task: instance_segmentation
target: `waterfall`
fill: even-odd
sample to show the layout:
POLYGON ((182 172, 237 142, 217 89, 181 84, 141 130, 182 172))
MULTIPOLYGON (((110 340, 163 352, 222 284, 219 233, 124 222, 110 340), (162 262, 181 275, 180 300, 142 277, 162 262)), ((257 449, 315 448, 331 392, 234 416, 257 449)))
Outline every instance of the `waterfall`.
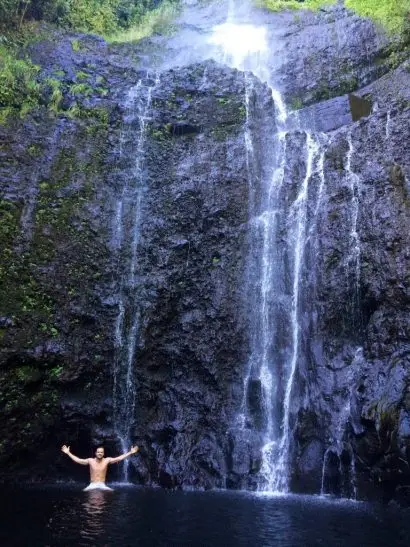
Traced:
POLYGON ((360 238, 358 232, 358 226, 360 183, 359 177, 352 169, 352 158, 354 151, 352 140, 352 132, 350 131, 347 138, 348 144, 348 149, 346 159, 345 168, 351 193, 351 225, 349 237, 349 253, 347 259, 347 274, 349 279, 353 273, 353 284, 352 311, 352 317, 355 327, 359 328, 361 323, 359 315, 360 311, 360 261, 361 253, 360 238))
MULTIPOLYGON (((261 466, 257 478, 257 490, 287 492, 289 488, 292 435, 292 405, 301 344, 300 314, 305 247, 309 238, 314 236, 314 227, 308 218, 309 183, 315 178, 314 192, 317 198, 312 220, 315 224, 325 183, 323 171, 324 155, 320 138, 300 131, 297 115, 288 116, 281 94, 271 81, 270 60, 273 52, 268 46, 266 26, 249 24, 248 13, 237 16, 237 2, 229 0, 226 23, 215 25, 207 39, 213 58, 244 73, 244 101, 246 110, 244 140, 250 199, 248 230, 248 241, 250 250, 247 288, 250 349, 248 362, 244 363, 243 392, 235 426, 249 443, 255 438, 261 450, 261 466), (255 139, 261 139, 258 124, 253 121, 255 100, 252 74, 269 85, 275 109, 271 134, 262 151, 255 139), (305 140, 300 150, 304 171, 299 180, 292 181, 297 189, 293 203, 288 203, 285 183, 289 140, 303 136, 305 140)), ((125 131, 120 143, 121 153, 129 155, 131 149, 136 158, 131 179, 126 185, 115 207, 112 245, 121 258, 128 251, 126 268, 121 261, 122 273, 117 317, 115 325, 116 353, 114 371, 114 406, 115 430, 123 448, 127 450, 132 434, 136 393, 134 363, 136 350, 139 340, 140 312, 137 299, 139 287, 137 261, 144 193, 143 168, 146 118, 149 112, 152 90, 156 83, 148 85, 141 80, 130 93, 127 116, 130 127, 137 118, 139 127, 137 142, 129 143, 130 137, 125 131), (131 235, 125 233, 131 207, 133 218, 131 235)), ((192 58, 189 52, 183 62, 192 58)), ((203 86, 207 82, 204 73, 203 86)), ((127 479, 127 467, 123 475, 127 479)), ((351 154, 347 160, 350 167, 351 154)))
POLYGON ((234 8, 230 2, 228 21, 215 27, 210 42, 222 49, 222 61, 239 70, 248 70, 270 86, 275 108, 276 133, 272 150, 264 150, 265 172, 272 173, 260 181, 262 197, 260 203, 254 202, 253 195, 255 154, 250 127, 251 112, 249 98, 252 91, 249 78, 245 76, 246 86, 246 116, 245 137, 246 159, 251 198, 249 226, 252 258, 258 266, 251 266, 248 296, 250 303, 251 352, 244 374, 244 393, 237 421, 244 429, 250 425, 262 434, 262 460, 258 490, 287 492, 289 488, 289 455, 291 440, 291 406, 300 342, 299 310, 300 304, 301 278, 306 237, 313 234, 307 230, 307 206, 309 182, 316 170, 319 174, 318 196, 314 219, 317 215, 324 186, 323 162, 325 153, 319 154, 320 148, 319 141, 306 133, 305 158, 306 171, 297 196, 287 215, 284 208, 282 191, 285 173, 288 134, 298 122, 296 115, 289 119, 280 93, 270 81, 266 27, 248 24, 236 23, 234 8), (293 265, 291 276, 290 298, 286 295, 285 280, 284 252, 278 248, 279 230, 283 221, 288 224, 287 252, 293 265), (277 340, 280 320, 290 324, 291 335, 286 349, 278 347, 277 340), (254 410, 258 403, 249 401, 253 398, 259 399, 259 411, 254 410))
MULTIPOLYGON (((127 98, 125 119, 126 127, 121 136, 120 154, 135 158, 131 171, 131 176, 127 178, 125 185, 115 207, 115 222, 112 242, 118 253, 118 271, 120 279, 120 287, 118 301, 118 312, 114 327, 115 345, 114 379, 113 384, 114 428, 123 451, 128 451, 130 447, 136 400, 136 391, 134 363, 136 349, 139 337, 140 313, 138 302, 138 291, 139 287, 137 266, 138 250, 140 235, 143 198, 145 189, 144 170, 144 151, 146 136, 146 128, 153 89, 159 84, 159 75, 152 78, 147 74, 146 79, 142 79, 130 90, 127 98), (123 236, 127 225, 131 225, 128 239, 123 236), (138 121, 138 131, 135 135, 134 125, 138 121), (124 255, 128 264, 124 265, 124 255)), ((128 482, 128 460, 124 460, 123 469, 123 479, 128 482)))
POLYGON ((275 457, 274 461, 267 462, 266 466, 271 472, 268 481, 268 490, 287 492, 289 488, 289 463, 291 436, 291 404, 298 359, 300 340, 300 331, 299 312, 301 275, 307 231, 307 206, 309 182, 314 172, 314 165, 319 153, 319 146, 316 140, 310 134, 306 134, 306 168, 305 175, 298 194, 290 209, 290 216, 291 224, 288 230, 288 242, 289 248, 293 247, 293 271, 291 309, 292 351, 287 373, 285 392, 283 403, 283 417, 281 427, 281 433, 278 448, 275 454, 270 451, 263 450, 267 458, 275 457))
MULTIPOLYGON (((347 401, 345 400, 337 418, 331 427, 330 444, 324 453, 322 471, 321 494, 335 493, 344 497, 356 499, 356 465, 354 452, 348 438, 348 426, 350 421, 351 397, 350 392, 347 401)), ((359 334, 361 325, 360 310, 360 272, 361 244, 358 229, 358 224, 360 200, 360 177, 352 170, 352 160, 354 153, 352 138, 352 129, 347 134, 348 149, 346 153, 345 166, 345 178, 350 190, 350 228, 348 234, 348 251, 345 263, 348 288, 352 290, 352 296, 349 303, 351 318, 355 334, 359 334)), ((362 358, 363 348, 357 347, 351 367, 353 371, 359 369, 362 358)), ((388 132, 388 118, 386 124, 386 135, 388 132)), ((351 382, 354 383, 354 378, 350 377, 351 382)))
POLYGON ((340 414, 330 445, 325 452, 323 458, 321 489, 321 495, 325 495, 329 493, 336 493, 346 498, 357 499, 356 476, 356 465, 354 452, 350 444, 344 440, 350 417, 350 402, 349 400, 340 414))

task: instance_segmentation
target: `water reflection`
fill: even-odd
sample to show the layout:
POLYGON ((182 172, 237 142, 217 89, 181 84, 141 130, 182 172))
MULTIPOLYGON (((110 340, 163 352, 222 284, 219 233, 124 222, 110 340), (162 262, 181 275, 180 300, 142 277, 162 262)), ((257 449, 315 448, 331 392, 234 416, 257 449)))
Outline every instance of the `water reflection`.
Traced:
POLYGON ((108 503, 113 494, 111 492, 100 490, 92 490, 84 494, 85 498, 82 504, 83 514, 83 518, 80 533, 81 537, 87 540, 93 540, 95 541, 102 538, 106 530, 105 525, 108 515, 108 503))
POLYGON ((150 547, 370 547, 409 547, 410 521, 408 513, 397 508, 386 508, 337 500, 301 496, 273 497, 230 492, 169 492, 158 490, 116 488, 115 492, 92 491, 83 493, 79 487, 75 489, 3 489, 0 499, 0 547, 131 547, 135 546, 150 547))

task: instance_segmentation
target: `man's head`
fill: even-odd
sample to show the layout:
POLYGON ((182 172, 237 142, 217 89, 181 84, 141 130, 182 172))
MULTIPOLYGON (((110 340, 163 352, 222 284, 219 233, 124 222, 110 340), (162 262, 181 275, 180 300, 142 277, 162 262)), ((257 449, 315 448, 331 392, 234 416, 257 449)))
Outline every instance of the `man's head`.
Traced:
POLYGON ((99 460, 103 459, 104 457, 104 448, 102 447, 97 447, 95 454, 96 458, 99 460))

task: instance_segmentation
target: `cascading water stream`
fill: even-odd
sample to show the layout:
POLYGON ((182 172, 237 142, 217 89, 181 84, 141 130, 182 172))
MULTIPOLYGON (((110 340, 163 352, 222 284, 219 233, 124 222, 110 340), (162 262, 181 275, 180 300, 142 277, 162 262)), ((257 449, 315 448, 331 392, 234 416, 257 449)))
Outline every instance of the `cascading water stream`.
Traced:
MULTIPOLYGON (((250 97, 252 93, 252 80, 245 74, 245 98, 246 116, 245 137, 246 159, 251 200, 250 209, 250 222, 251 240, 261 242, 262 249, 255 254, 260 254, 261 271, 257 274, 259 278, 256 283, 258 295, 251 290, 259 304, 259 308, 251 319, 253 325, 251 337, 251 353, 244 377, 243 397, 238 419, 240 426, 245 429, 250 414, 247 404, 247 394, 251 380, 258 379, 262 388, 263 411, 266 418, 263 455, 262 474, 270 477, 271 471, 269 452, 277 436, 271 402, 276 398, 277 383, 272 374, 272 309, 271 302, 275 278, 273 274, 274 262, 278 199, 284 176, 286 140, 286 132, 282 130, 286 117, 286 111, 279 92, 271 88, 272 96, 278 112, 277 119, 278 129, 275 141, 276 155, 272 149, 266 153, 275 157, 273 173, 269 181, 264 181, 262 204, 257 204, 253 201, 254 167, 255 161, 254 150, 250 128, 250 97)), ((267 52, 266 29, 247 24, 235 24, 234 19, 234 10, 231 2, 227 22, 215 28, 210 42, 222 48, 222 61, 240 70, 248 69, 262 80, 267 80, 267 64, 263 60, 267 52)))
MULTIPOLYGON (((285 296, 280 293, 284 280, 283 264, 278 263, 277 239, 281 214, 281 191, 284 179, 286 161, 287 113, 280 93, 269 82, 268 55, 266 27, 235 23, 235 11, 231 1, 226 24, 216 26, 210 42, 223 50, 222 61, 240 70, 248 70, 270 85, 276 112, 276 132, 274 150, 267 150, 266 155, 271 163, 269 170, 272 174, 261 182, 262 199, 260 203, 251 203, 250 222, 251 239, 258 248, 254 252, 260 264, 256 278, 251 281, 250 296, 258 306, 251 314, 251 353, 244 377, 244 393, 238 421, 243 427, 250 422, 250 410, 247 406, 247 394, 251 382, 258 381, 261 386, 261 400, 264 416, 261 479, 259 483, 259 490, 287 491, 289 480, 288 464, 291 432, 290 420, 293 386, 297 367, 300 335, 299 316, 300 281, 306 235, 308 186, 317 161, 320 174, 320 197, 324 186, 323 166, 324 154, 318 159, 319 145, 311 135, 306 134, 306 173, 298 195, 290 211, 290 230, 288 234, 288 244, 293 261, 291 305, 287 312, 292 331, 290 359, 285 368, 285 389, 281 406, 278 402, 280 395, 278 387, 280 382, 275 343, 275 335, 277 315, 276 302, 285 301, 285 296), (279 415, 277 410, 279 406, 283 407, 279 415)), ((246 85, 246 123, 245 134, 246 158, 250 187, 253 183, 254 150, 249 122, 250 112, 249 97, 251 93, 249 78, 245 77, 246 85)))
MULTIPOLYGON (((135 133, 132 129, 121 136, 121 153, 135 154, 135 161, 131 176, 126 183, 116 207, 113 242, 120 256, 125 245, 123 232, 126 216, 131 217, 131 230, 130 245, 126 250, 129 256, 128 268, 124 268, 121 279, 118 303, 118 312, 115 324, 115 338, 116 352, 114 368, 113 396, 114 408, 114 427, 123 451, 128 451, 131 443, 131 430, 135 413, 136 393, 134 362, 140 319, 140 313, 138 305, 138 290, 137 259, 141 225, 142 203, 144 191, 144 149, 146 137, 146 128, 153 90, 159 83, 158 74, 153 81, 147 73, 146 82, 141 80, 130 90, 126 106, 126 119, 130 125, 137 119, 139 128, 135 147, 135 133)), ((128 481, 128 460, 124 460, 123 469, 123 480, 128 481)))
POLYGON ((297 197, 291 208, 291 214, 293 218, 293 227, 288 234, 288 239, 294 245, 293 268, 293 280, 291 314, 292 340, 292 352, 287 379, 283 404, 283 418, 280 439, 276 461, 272 464, 273 468, 268 484, 270 490, 285 492, 289 489, 289 451, 291 439, 291 400, 297 366, 300 338, 299 309, 301 271, 305 245, 307 221, 308 186, 314 171, 314 163, 320 150, 318 144, 310 134, 306 134, 306 145, 307 151, 305 176, 297 197))

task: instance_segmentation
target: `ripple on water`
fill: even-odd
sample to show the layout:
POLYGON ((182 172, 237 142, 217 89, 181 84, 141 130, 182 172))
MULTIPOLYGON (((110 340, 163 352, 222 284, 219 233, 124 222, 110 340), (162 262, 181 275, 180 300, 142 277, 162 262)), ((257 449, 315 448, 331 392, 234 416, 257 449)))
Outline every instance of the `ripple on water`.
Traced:
POLYGON ((57 546, 61 545, 142 546, 210 546, 214 547, 239 546, 312 547, 317 546, 370 547, 407 546, 410 533, 409 512, 387 509, 369 504, 318 496, 279 495, 275 493, 261 493, 222 491, 196 492, 168 491, 116 484, 114 492, 96 491, 82 492, 83 485, 60 485, 50 487, 11 488, 4 490, 0 503, 1 524, 0 531, 0 545, 5 546, 57 546))

